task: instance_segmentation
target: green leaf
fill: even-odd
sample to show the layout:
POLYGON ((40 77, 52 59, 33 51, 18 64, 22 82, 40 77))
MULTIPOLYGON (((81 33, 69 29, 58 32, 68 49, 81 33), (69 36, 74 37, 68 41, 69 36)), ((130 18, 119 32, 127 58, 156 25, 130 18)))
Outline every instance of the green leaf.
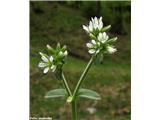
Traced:
POLYGON ((95 100, 100 100, 101 99, 100 95, 96 92, 92 90, 86 89, 79 89, 77 96, 78 97, 82 97, 95 100))
POLYGON ((48 92, 47 93, 45 97, 46 98, 51 98, 62 97, 66 97, 68 95, 66 90, 64 89, 56 89, 52 90, 48 92))

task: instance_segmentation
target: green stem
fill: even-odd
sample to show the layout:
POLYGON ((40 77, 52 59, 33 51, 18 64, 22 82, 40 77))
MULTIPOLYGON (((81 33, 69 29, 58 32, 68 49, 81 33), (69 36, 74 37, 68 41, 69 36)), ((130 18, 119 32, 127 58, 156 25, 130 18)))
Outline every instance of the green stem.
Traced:
POLYGON ((73 100, 71 104, 72 104, 72 120, 77 120, 77 109, 76 100, 73 100))
POLYGON ((90 60, 82 74, 79 80, 73 93, 73 101, 75 98, 75 96, 79 89, 85 77, 91 66, 93 62, 94 56, 92 56, 90 60))
POLYGON ((63 83, 65 87, 65 89, 66 89, 69 96, 72 96, 72 94, 68 84, 62 71, 62 77, 63 83))

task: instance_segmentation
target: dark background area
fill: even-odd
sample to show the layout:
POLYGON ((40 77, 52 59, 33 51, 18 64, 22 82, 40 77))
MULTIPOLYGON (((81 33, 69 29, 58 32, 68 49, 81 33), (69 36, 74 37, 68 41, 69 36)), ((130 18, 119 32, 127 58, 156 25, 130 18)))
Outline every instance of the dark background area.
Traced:
POLYGON ((130 34, 131 30, 130 26, 131 11, 131 2, 96 1, 92 2, 83 1, 47 2, 43 2, 31 1, 30 4, 30 116, 35 117, 53 117, 53 120, 69 120, 71 115, 70 106, 66 102, 65 104, 65 99, 44 99, 45 93, 50 90, 61 87, 61 81, 58 81, 51 72, 46 75, 43 75, 41 70, 37 66, 40 60, 39 51, 45 51, 47 43, 48 44, 54 47, 59 41, 62 45, 66 45, 69 52, 69 57, 68 57, 64 66, 64 71, 66 75, 68 81, 72 89, 73 89, 76 84, 78 79, 86 65, 90 57, 87 51, 86 44, 89 40, 88 36, 82 28, 83 24, 87 25, 91 17, 97 16, 98 17, 103 16, 103 21, 105 26, 111 24, 112 28, 108 34, 112 37, 113 36, 117 36, 118 38, 116 45, 115 45, 118 50, 115 54, 111 55, 105 55, 103 64, 98 65, 94 65, 89 72, 85 81, 82 87, 92 89, 101 94, 102 100, 97 102, 90 100, 82 99, 78 101, 79 111, 79 116, 80 120, 130 120, 130 60, 131 49, 130 34), (94 108, 97 110, 94 114, 90 114, 87 110, 88 107, 94 108))

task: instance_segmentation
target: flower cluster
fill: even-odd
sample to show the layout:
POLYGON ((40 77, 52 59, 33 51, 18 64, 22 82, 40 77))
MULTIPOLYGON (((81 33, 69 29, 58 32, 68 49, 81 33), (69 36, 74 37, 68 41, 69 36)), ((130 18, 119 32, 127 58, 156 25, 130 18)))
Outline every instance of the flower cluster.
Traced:
POLYGON ((93 18, 95 19, 91 18, 91 21, 89 22, 89 26, 87 26, 83 25, 83 29, 87 32, 89 33, 93 33, 97 31, 101 31, 103 27, 102 17, 101 16, 98 20, 97 17, 93 18))
POLYGON ((107 53, 111 54, 117 51, 115 47, 114 49, 113 43, 117 40, 117 37, 116 37, 109 39, 109 37, 106 33, 105 31, 106 31, 111 27, 110 25, 105 27, 103 27, 102 17, 99 18, 99 20, 96 16, 95 18, 91 18, 91 21, 89 22, 89 26, 87 26, 83 25, 83 29, 88 33, 91 38, 91 41, 85 45, 87 46, 89 50, 87 51, 91 54, 97 54, 102 53, 100 54, 107 53))
POLYGON ((43 73, 47 73, 50 69, 53 73, 54 72, 56 71, 54 70, 61 69, 64 63, 64 61, 65 57, 69 54, 68 53, 66 49, 66 46, 64 46, 61 48, 59 43, 58 42, 56 49, 53 49, 51 46, 47 45, 48 50, 49 54, 50 55, 45 54, 41 52, 38 53, 42 56, 41 57, 42 61, 41 62, 40 61, 38 65, 40 68, 44 68, 43 73))

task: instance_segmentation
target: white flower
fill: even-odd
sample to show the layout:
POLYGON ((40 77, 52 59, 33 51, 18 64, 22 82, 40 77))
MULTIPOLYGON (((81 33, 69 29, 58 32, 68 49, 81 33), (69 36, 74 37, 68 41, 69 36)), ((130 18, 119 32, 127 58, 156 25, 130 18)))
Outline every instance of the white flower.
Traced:
POLYGON ((117 49, 113 47, 109 46, 107 47, 108 49, 108 53, 112 54, 113 53, 117 51, 117 49))
POLYGON ((55 66, 54 68, 53 65, 51 65, 53 62, 54 59, 51 55, 50 57, 40 52, 39 55, 40 53, 42 61, 40 63, 39 61, 38 67, 43 68, 44 68, 43 72, 44 74, 47 73, 51 68, 51 70, 55 70, 55 66), (51 66, 51 67, 50 68, 50 66, 51 66))
POLYGON ((56 65, 52 65, 51 68, 52 72, 54 72, 56 70, 57 66, 56 65))
POLYGON ((104 32, 103 33, 99 33, 97 38, 98 38, 99 41, 103 43, 105 43, 108 39, 109 38, 107 34, 104 32))
POLYGON ((39 52, 39 53, 41 56, 42 61, 40 63, 39 61, 38 67, 45 69, 43 71, 43 73, 47 73, 50 69, 53 73, 56 69, 61 69, 64 63, 64 60, 67 55, 68 55, 68 51, 66 50, 66 46, 61 47, 59 43, 58 43, 56 48, 54 50, 51 46, 47 45, 46 47, 48 48, 49 54, 50 55, 43 54, 45 53, 39 52))
POLYGON ((89 21, 89 26, 87 26, 83 25, 83 29, 88 33, 91 33, 97 30, 99 30, 100 31, 103 27, 102 17, 99 18, 99 19, 96 17, 93 18, 92 17, 90 23, 89 21))
POLYGON ((63 52, 61 50, 59 53, 60 56, 63 56, 63 52))
POLYGON ((63 57, 68 55, 68 51, 66 49, 64 52, 60 51, 59 54, 59 55, 63 57))
POLYGON ((95 49, 91 49, 88 51, 90 54, 93 54, 97 51, 95 49))
POLYGON ((86 45, 89 49, 89 51, 88 51, 90 54, 99 53, 100 49, 99 51, 100 43, 99 41, 96 42, 95 40, 91 40, 91 42, 90 43, 86 43, 86 45))
POLYGON ((85 45, 89 48, 92 48, 94 46, 90 43, 88 43, 85 45))
POLYGON ((65 57, 66 56, 68 55, 68 51, 67 50, 63 53, 65 57))
POLYGON ((109 30, 111 26, 112 25, 109 25, 105 27, 103 27, 102 17, 99 18, 99 19, 96 17, 92 18, 91 17, 91 21, 89 21, 89 25, 87 26, 83 25, 83 29, 88 33, 91 39, 92 40, 88 43, 86 43, 87 48, 88 46, 88 51, 90 54, 94 54, 96 55, 100 53, 100 54, 107 53, 111 54, 117 51, 112 45, 117 39, 117 37, 116 37, 109 39, 109 37, 106 33, 105 31, 109 30))
POLYGON ((87 46, 89 50, 87 51, 91 54, 96 54, 100 52, 105 53, 109 52, 107 53, 111 54, 113 53, 116 52, 116 49, 113 47, 112 46, 109 42, 111 41, 115 41, 113 38, 109 40, 109 39, 108 35, 104 32, 103 33, 99 33, 96 40, 93 40, 93 39, 88 43, 86 43, 86 47, 87 46))
POLYGON ((48 67, 44 68, 43 74, 44 73, 45 74, 49 71, 49 67, 48 67))

